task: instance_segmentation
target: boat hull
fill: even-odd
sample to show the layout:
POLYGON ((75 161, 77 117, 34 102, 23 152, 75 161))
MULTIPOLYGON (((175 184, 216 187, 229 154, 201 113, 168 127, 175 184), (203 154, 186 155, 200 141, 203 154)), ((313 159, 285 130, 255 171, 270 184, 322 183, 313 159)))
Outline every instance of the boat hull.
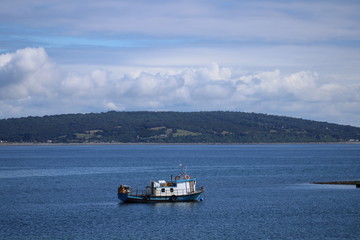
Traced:
POLYGON ((159 202, 187 202, 198 201, 202 201, 203 197, 202 198, 203 192, 204 191, 199 191, 191 194, 175 196, 176 195, 170 196, 160 196, 140 195, 132 195, 128 193, 118 193, 118 197, 121 201, 129 203, 138 203, 159 202))

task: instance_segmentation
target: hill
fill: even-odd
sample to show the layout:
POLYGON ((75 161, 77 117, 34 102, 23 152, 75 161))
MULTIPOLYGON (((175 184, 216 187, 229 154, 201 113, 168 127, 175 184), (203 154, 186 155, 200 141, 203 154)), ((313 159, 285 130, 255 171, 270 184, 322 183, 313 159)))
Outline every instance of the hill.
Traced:
POLYGON ((68 114, 38 117, 13 118, 0 120, 0 141, 22 143, 26 142, 35 143, 44 143, 48 142, 59 143, 113 142, 130 143, 146 142, 157 143, 239 143, 310 142, 338 142, 357 141, 360 137, 360 128, 294 118, 252 113, 234 112, 121 112, 111 111, 104 113, 74 114, 68 114))

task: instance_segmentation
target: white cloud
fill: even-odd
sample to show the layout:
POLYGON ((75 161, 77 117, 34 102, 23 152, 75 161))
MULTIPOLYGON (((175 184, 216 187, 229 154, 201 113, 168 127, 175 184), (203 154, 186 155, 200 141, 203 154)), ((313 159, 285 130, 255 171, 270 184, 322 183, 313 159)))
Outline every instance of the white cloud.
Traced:
POLYGON ((184 111, 207 110, 227 110, 257 112, 293 116, 349 124, 360 125, 359 111, 360 107, 360 84, 356 82, 342 86, 336 77, 330 80, 323 79, 320 74, 310 71, 301 71, 288 74, 284 74, 278 69, 255 73, 246 73, 237 67, 221 67, 217 63, 213 63, 206 67, 201 67, 142 69, 114 74, 111 69, 102 68, 94 69, 86 73, 67 72, 63 70, 49 58, 45 50, 41 48, 25 48, 12 53, 0 55, 0 117, 5 117, 78 112, 98 112, 109 110, 180 110, 184 111))
POLYGON ((119 106, 112 102, 104 102, 104 105, 107 110, 117 111, 121 111, 125 110, 125 108, 121 106, 119 106))
POLYGON ((292 94, 298 99, 306 101, 312 101, 320 100, 323 98, 322 97, 319 93, 319 89, 316 83, 316 80, 318 80, 318 74, 316 73, 310 72, 306 72, 302 71, 291 75, 285 78, 284 79, 284 87, 288 92, 292 94))
POLYGON ((8 54, 0 55, 0 61, 1 65, 0 70, 0 99, 29 99, 33 96, 43 95, 45 97, 53 93, 52 91, 56 84, 59 77, 59 72, 56 66, 48 57, 44 49, 40 48, 35 49, 33 48, 26 48, 17 51, 12 54, 8 54))

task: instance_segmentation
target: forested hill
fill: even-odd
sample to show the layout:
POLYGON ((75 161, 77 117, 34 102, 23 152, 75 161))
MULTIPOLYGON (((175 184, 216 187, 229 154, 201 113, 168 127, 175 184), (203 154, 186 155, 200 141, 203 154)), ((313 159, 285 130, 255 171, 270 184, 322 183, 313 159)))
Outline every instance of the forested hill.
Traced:
POLYGON ((28 142, 33 143, 65 143, 108 142, 131 143, 145 142, 158 143, 261 143, 302 142, 351 142, 360 140, 360 128, 294 118, 252 113, 232 112, 116 112, 112 111, 104 113, 76 114, 69 114, 39 117, 14 118, 0 120, 0 141, 7 143, 15 142, 20 143, 28 142))

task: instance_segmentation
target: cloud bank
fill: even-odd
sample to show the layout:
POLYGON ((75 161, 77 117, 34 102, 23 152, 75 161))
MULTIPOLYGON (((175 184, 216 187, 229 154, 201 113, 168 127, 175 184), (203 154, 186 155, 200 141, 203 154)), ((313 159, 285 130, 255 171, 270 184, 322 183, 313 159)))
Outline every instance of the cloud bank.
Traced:
POLYGON ((138 69, 134 71, 124 71, 118 70, 116 75, 113 69, 99 68, 81 74, 65 70, 49 57, 45 49, 41 48, 24 48, 15 52, 0 55, 0 116, 5 117, 85 112, 99 112, 111 110, 126 111, 142 110, 187 111, 220 110, 257 112, 291 116, 360 126, 360 84, 356 83, 345 85, 338 84, 338 79, 322 79, 320 74, 310 71, 301 71, 288 74, 284 74, 278 69, 261 72, 245 72, 239 67, 227 67, 214 63, 201 67, 138 69))
POLYGON ((191 0, 164 1, 128 0, 77 0, 39 0, 35 1, 21 0, 2 0, 0 10, 0 80, 0 118, 34 115, 115 110, 160 110, 183 111, 226 110, 269 113, 360 126, 359 102, 360 67, 360 2, 355 0, 336 1, 332 0, 294 1, 272 0, 259 1, 229 0, 225 1, 191 0))

